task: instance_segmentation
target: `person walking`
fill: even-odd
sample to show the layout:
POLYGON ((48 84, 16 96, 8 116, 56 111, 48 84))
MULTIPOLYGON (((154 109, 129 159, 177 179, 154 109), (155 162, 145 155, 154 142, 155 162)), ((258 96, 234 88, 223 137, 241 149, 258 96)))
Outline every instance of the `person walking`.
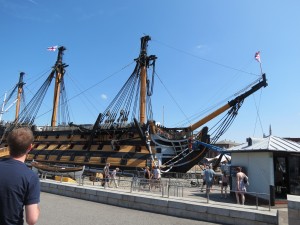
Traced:
POLYGON ((221 191, 221 198, 225 197, 226 199, 227 197, 227 189, 229 181, 229 179, 225 171, 224 171, 222 176, 221 191), (223 190, 225 193, 225 195, 223 195, 223 190))
POLYGON ((103 170, 104 176, 104 188, 106 188, 110 185, 108 185, 110 177, 110 170, 109 166, 110 168, 110 163, 106 163, 106 165, 103 170))
POLYGON ((207 168, 208 170, 208 166, 206 165, 204 165, 204 167, 202 171, 202 185, 200 191, 203 192, 203 189, 206 184, 205 177, 205 172, 207 168))
POLYGON ((209 167, 210 168, 206 170, 205 173, 206 190, 206 192, 207 196, 211 191, 214 180, 215 173, 213 169, 212 168, 212 164, 210 164, 209 167))
POLYGON ((248 183, 248 177, 242 171, 241 167, 237 167, 236 170, 237 171, 236 178, 236 194, 237 204, 240 204, 240 195, 241 197, 241 204, 244 205, 245 201, 246 184, 248 183))
POLYGON ((114 183, 116 188, 118 188, 119 187, 117 181, 117 173, 119 170, 119 168, 115 168, 112 172, 110 178, 110 188, 113 181, 114 183))
POLYGON ((9 148, 10 158, 5 158, 0 160, 0 225, 24 225, 24 217, 23 213, 25 205, 26 223, 32 225, 37 223, 40 211, 39 207, 40 197, 40 184, 38 175, 28 168, 24 163, 27 155, 32 147, 33 140, 34 140, 32 131, 28 128, 18 128, 13 130, 8 134, 7 141, 9 148))

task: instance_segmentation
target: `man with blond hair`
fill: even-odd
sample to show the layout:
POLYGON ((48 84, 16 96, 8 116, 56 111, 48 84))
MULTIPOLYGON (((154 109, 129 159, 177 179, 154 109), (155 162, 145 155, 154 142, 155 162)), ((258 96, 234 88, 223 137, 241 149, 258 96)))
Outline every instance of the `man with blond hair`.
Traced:
POLYGON ((18 128, 11 131, 8 135, 7 140, 9 148, 10 156, 9 158, 0 159, 0 225, 24 225, 24 216, 23 212, 25 207, 26 222, 30 225, 36 224, 40 212, 38 203, 40 202, 40 185, 38 176, 24 164, 27 155, 32 148, 33 138, 32 131, 28 128, 18 128))

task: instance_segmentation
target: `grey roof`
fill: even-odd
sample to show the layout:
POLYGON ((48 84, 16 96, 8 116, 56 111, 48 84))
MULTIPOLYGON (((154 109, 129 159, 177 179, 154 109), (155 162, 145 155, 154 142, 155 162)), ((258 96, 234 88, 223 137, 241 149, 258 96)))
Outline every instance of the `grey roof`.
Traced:
POLYGON ((216 144, 223 145, 221 144, 226 144, 236 146, 241 144, 233 141, 227 140, 226 139, 215 143, 216 144))
POLYGON ((296 153, 300 153, 300 144, 296 142, 274 136, 271 136, 273 135, 263 138, 247 138, 248 142, 246 143, 240 144, 242 145, 232 147, 228 149, 228 152, 232 152, 255 151, 275 151, 296 153), (251 143, 253 144, 249 145, 249 142, 251 143))

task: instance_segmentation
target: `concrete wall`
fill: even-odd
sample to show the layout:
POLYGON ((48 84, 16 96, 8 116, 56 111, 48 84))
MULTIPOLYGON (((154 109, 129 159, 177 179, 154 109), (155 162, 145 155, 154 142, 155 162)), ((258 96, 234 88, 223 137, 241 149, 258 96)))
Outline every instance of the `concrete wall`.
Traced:
MULTIPOLYGON (((247 168, 247 174, 246 174, 249 178, 249 182, 250 184, 247 189, 248 192, 253 192, 270 194, 270 185, 274 185, 274 175, 273 154, 270 152, 255 152, 235 153, 231 153, 232 158, 231 162, 232 166, 241 166, 247 168)), ((263 196, 263 195, 259 198, 269 199, 269 196, 263 196)))
POLYGON ((134 209, 146 211, 184 218, 206 221, 223 224, 241 224, 248 225, 252 224, 257 225, 278 224, 278 218, 277 211, 267 211, 249 210, 241 208, 234 208, 227 205, 215 204, 216 205, 202 203, 181 198, 177 198, 173 199, 169 198, 163 198, 158 196, 148 195, 150 196, 133 193, 118 192, 111 190, 80 186, 62 183, 58 183, 41 180, 41 191, 81 199, 107 204, 134 209))
POLYGON ((287 195, 288 203, 288 224, 291 225, 299 225, 300 223, 300 196, 292 195, 287 195))

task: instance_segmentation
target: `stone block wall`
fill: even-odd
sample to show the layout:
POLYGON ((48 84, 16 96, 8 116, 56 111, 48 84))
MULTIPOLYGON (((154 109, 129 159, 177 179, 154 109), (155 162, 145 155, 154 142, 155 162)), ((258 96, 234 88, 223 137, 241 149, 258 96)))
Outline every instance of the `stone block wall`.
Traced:
POLYGON ((289 195, 287 196, 288 202, 288 219, 289 225, 299 225, 300 223, 300 196, 293 195, 289 195))

